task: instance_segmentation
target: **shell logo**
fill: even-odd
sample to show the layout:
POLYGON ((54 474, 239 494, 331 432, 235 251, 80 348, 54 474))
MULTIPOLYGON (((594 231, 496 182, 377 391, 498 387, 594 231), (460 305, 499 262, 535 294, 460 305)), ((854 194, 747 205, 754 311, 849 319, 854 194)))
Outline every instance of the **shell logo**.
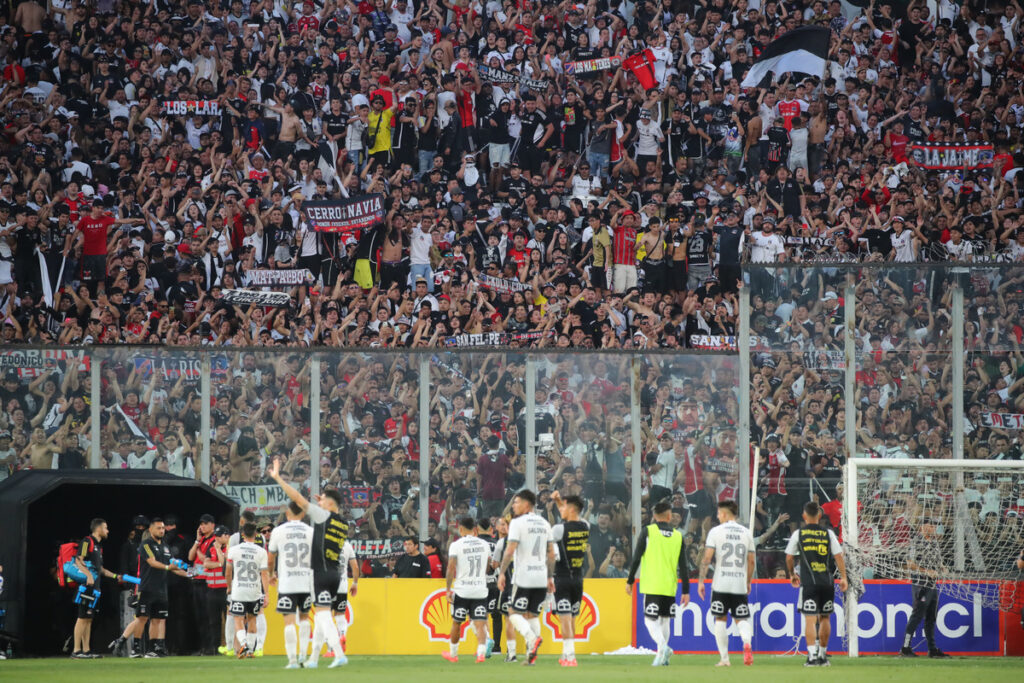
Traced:
MULTIPOLYGON (((422 604, 420 610, 420 623, 428 631, 428 636, 430 641, 446 642, 450 641, 451 619, 451 605, 448 600, 446 589, 439 589, 427 595, 422 604)), ((468 620, 462 624, 460 639, 464 637, 469 625, 468 620)))
MULTIPOLYGON (((580 606, 580 612, 575 621, 575 641, 588 641, 591 631, 600 624, 600 612, 595 602, 589 594, 584 593, 580 606)), ((545 613, 545 623, 554 635, 554 640, 562 641, 561 627, 558 615, 551 611, 545 613)))

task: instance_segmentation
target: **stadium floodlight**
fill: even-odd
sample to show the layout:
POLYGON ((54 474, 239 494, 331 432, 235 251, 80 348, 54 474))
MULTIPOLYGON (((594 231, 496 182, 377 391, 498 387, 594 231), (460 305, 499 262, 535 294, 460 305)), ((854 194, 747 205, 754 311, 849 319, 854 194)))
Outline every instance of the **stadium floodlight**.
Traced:
POLYGON ((1020 547, 1007 541, 1021 523, 1024 509, 1024 462, 992 460, 850 458, 844 472, 843 543, 850 583, 846 613, 849 655, 858 657, 857 599, 863 590, 863 579, 911 580, 915 572, 937 577, 936 589, 953 598, 1005 611, 1015 604, 1015 581, 1019 575, 1014 562, 1020 547), (915 556, 915 570, 908 561, 913 548, 925 542, 938 550, 915 556), (928 525, 925 539, 922 526, 928 525))

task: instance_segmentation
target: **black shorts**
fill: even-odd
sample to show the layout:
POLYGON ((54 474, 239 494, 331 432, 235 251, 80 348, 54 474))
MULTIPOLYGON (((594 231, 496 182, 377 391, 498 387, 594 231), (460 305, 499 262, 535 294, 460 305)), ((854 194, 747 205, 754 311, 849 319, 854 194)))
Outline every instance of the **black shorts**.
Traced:
POLYGON ((499 613, 501 606, 501 593, 497 588, 496 583, 490 583, 488 586, 489 592, 487 600, 488 608, 488 612, 492 614, 499 613))
POLYGON ((99 606, 98 601, 95 607, 86 602, 77 603, 77 618, 82 619, 92 619, 99 613, 99 606))
POLYGON ((509 612, 536 614, 540 614, 542 606, 547 597, 547 588, 525 588, 513 586, 510 599, 509 608, 509 612))
POLYGON ((332 606, 332 610, 336 613, 343 614, 347 611, 348 603, 348 593, 336 593, 332 606))
POLYGON ((671 261, 669 280, 669 286, 671 290, 678 292, 687 290, 687 270, 685 261, 671 261))
POLYGON ((834 602, 835 594, 833 585, 811 585, 801 585, 799 594, 798 605, 799 612, 808 615, 828 615, 834 611, 834 602))
POLYGON ((227 610, 229 614, 238 617, 255 616, 260 613, 262 606, 262 600, 254 601, 229 601, 227 610))
POLYGON ((674 617, 676 612, 676 601, 675 596, 644 594, 644 614, 646 618, 674 617))
POLYGON ((722 593, 712 591, 709 610, 711 614, 721 617, 731 612, 734 619, 744 619, 749 617, 750 613, 747 595, 742 594, 722 593))
POLYGON ((590 280, 591 284, 595 289, 604 290, 609 289, 607 282, 607 272, 605 266, 592 266, 590 272, 590 280))
POLYGON ((106 265, 107 257, 104 255, 86 255, 82 257, 82 279, 88 281, 97 281, 104 280, 106 276, 106 265))
POLYGON ((456 594, 451 609, 452 618, 455 623, 462 623, 469 619, 473 621, 479 621, 486 620, 488 615, 488 598, 464 598, 456 594))
POLYGON ((308 593, 291 593, 287 594, 279 594, 276 605, 276 611, 282 614, 293 614, 297 612, 301 614, 308 614, 312 605, 312 596, 308 593))
POLYGON ((500 592, 498 603, 499 609, 501 613, 506 615, 508 614, 511 601, 511 596, 512 588, 507 585, 506 589, 500 592))
POLYGON ((169 612, 168 600, 166 596, 157 596, 142 594, 136 599, 135 606, 135 617, 147 617, 153 619, 167 619, 169 612))
POLYGON ((580 607, 583 595, 583 583, 582 579, 571 578, 565 577, 561 578, 555 577, 555 602, 554 613, 561 615, 567 615, 578 616, 580 612, 580 607))
POLYGON ((322 572, 314 571, 314 575, 313 582, 314 588, 312 596, 313 604, 318 607, 331 607, 334 602, 340 582, 340 573, 336 571, 326 571, 322 572))
POLYGON ((702 489, 690 494, 686 494, 686 501, 691 514, 696 518, 701 519, 710 516, 713 511, 713 507, 711 499, 707 492, 702 489))

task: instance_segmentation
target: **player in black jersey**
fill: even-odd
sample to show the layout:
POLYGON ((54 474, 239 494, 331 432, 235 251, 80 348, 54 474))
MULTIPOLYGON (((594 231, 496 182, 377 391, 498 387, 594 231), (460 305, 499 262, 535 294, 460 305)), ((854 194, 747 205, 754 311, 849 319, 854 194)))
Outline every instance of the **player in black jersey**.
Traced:
POLYGON ((311 558, 313 574, 313 594, 314 604, 317 608, 314 620, 313 643, 312 654, 305 664, 305 668, 316 668, 322 644, 326 642, 336 655, 329 669, 347 664, 340 641, 340 635, 331 610, 333 605, 341 577, 339 569, 344 545, 348 537, 349 527, 339 513, 342 501, 341 495, 336 489, 328 489, 318 497, 316 503, 310 502, 280 476, 281 461, 276 457, 268 473, 291 500, 305 511, 314 530, 311 558))
POLYGON ((804 526, 793 533, 786 547, 786 562, 792 585, 799 588, 798 608, 805 618, 805 631, 808 649, 808 656, 805 666, 829 666, 827 655, 827 646, 830 635, 829 615, 834 611, 834 579, 830 568, 834 561, 840 575, 839 587, 845 592, 848 586, 844 559, 841 547, 834 533, 819 524, 822 512, 818 503, 808 502, 804 507, 803 514, 804 526), (795 567, 797 557, 800 563, 798 571, 795 567))
POLYGON ((589 552, 589 524, 579 518, 585 506, 580 496, 571 495, 562 500, 558 491, 554 491, 551 497, 556 506, 563 521, 552 528, 553 536, 558 549, 554 574, 555 592, 555 611, 560 622, 563 652, 559 662, 560 666, 577 667, 575 652, 575 618, 579 615, 583 594, 584 567, 594 565, 589 552))
POLYGON ((491 556, 487 579, 488 593, 487 604, 492 623, 492 638, 488 640, 488 646, 486 655, 488 659, 495 651, 500 652, 499 644, 502 632, 502 620, 500 600, 501 594, 497 587, 497 577, 494 571, 497 566, 493 559, 497 539, 489 518, 483 517, 477 521, 478 537, 487 542, 490 548, 491 556))

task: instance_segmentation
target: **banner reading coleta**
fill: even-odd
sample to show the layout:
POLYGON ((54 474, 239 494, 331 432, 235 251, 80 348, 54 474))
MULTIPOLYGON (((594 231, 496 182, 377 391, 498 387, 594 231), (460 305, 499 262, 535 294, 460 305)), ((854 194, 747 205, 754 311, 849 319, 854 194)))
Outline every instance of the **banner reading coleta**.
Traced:
MULTIPOLYGON (((348 655, 428 655, 440 653, 447 642, 451 624, 451 615, 443 580, 415 579, 367 579, 359 580, 357 595, 349 599, 350 620, 355 620, 347 634, 348 655)), ((628 646, 631 639, 631 600, 625 593, 623 580, 593 579, 585 581, 583 603, 576 624, 576 649, 579 654, 601 653, 628 646)), ((268 635, 264 650, 268 654, 284 654, 281 616, 271 608, 267 609, 268 635)), ((556 655, 561 653, 561 635, 555 615, 542 617, 544 643, 540 653, 556 655)), ((476 641, 467 624, 461 653, 468 655, 475 651, 476 641)), ((276 605, 276 590, 272 587, 268 605, 276 605)), ((520 637, 519 652, 525 651, 525 645, 520 637)))

